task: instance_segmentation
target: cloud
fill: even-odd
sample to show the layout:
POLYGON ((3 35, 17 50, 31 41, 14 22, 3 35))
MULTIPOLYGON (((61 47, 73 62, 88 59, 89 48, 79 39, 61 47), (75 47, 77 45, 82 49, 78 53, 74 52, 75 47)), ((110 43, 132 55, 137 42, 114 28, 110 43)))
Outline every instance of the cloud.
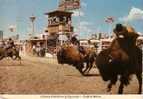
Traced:
POLYGON ((143 20, 143 10, 142 10, 138 8, 132 7, 128 15, 129 16, 126 16, 118 19, 121 21, 126 21, 126 22, 130 21, 139 20, 143 20))
POLYGON ((79 12, 79 10, 75 10, 74 12, 73 10, 73 16, 75 17, 84 16, 86 14, 82 11, 79 12))

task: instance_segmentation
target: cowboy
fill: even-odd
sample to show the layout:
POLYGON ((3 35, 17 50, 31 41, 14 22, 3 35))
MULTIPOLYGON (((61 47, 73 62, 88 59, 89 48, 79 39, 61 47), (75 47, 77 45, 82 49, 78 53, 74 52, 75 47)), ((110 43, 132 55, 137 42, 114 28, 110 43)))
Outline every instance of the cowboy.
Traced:
POLYGON ((10 37, 7 42, 7 48, 6 49, 14 48, 15 46, 14 42, 10 37))
POLYGON ((133 47, 136 46, 136 42, 137 38, 139 35, 140 34, 137 34, 133 28, 129 26, 126 27, 121 24, 117 24, 114 30, 112 31, 115 33, 117 38, 123 38, 127 41, 128 39, 128 42, 123 42, 125 43, 129 43, 127 44, 131 46, 129 47, 133 47))
POLYGON ((73 37, 72 35, 71 42, 72 44, 77 47, 78 51, 84 55, 86 53, 83 47, 81 45, 80 47, 80 42, 77 38, 76 36, 78 35, 74 35, 73 37))
POLYGON ((136 40, 138 36, 138 34, 134 31, 133 30, 133 29, 129 31, 129 28, 126 27, 121 24, 116 24, 116 26, 114 30, 113 30, 116 35, 116 37, 113 41, 110 47, 110 53, 111 57, 115 59, 119 59, 123 61, 125 61, 129 59, 129 55, 128 54, 132 52, 132 50, 133 52, 136 45, 136 40))
POLYGON ((76 36, 77 35, 75 35, 71 37, 71 43, 75 45, 79 45, 79 41, 76 36))

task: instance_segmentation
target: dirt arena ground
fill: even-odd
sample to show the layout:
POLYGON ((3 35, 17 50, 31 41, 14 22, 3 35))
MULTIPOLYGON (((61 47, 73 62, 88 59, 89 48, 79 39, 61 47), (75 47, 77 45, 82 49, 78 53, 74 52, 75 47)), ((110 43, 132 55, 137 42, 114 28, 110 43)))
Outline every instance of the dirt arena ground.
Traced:
MULTIPOLYGON (((13 61, 10 59, 5 59, 1 61, 0 62, 0 94, 117 94, 117 88, 118 90, 119 83, 117 83, 117 85, 113 87, 113 91, 111 93, 107 93, 106 90, 106 86, 108 82, 104 82, 101 78, 97 69, 93 68, 90 73, 94 75, 86 77, 80 75, 80 74, 74 67, 67 65, 59 65, 56 60, 56 59, 41 58, 35 57, 23 56, 22 59, 22 64, 19 63, 19 61, 13 61)), ((124 93, 127 94, 136 94, 138 90, 138 83, 134 75, 131 82, 130 86, 125 87, 124 93)))

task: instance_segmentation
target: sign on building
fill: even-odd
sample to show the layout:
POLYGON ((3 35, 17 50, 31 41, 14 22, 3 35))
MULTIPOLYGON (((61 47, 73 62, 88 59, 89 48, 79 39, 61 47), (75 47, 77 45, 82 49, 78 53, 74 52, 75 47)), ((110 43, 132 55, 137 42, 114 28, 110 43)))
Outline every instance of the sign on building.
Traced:
POLYGON ((0 40, 4 39, 3 38, 3 31, 0 30, 0 40))
POLYGON ((64 10, 73 10, 81 8, 80 7, 80 0, 60 0, 59 7, 59 9, 64 10))

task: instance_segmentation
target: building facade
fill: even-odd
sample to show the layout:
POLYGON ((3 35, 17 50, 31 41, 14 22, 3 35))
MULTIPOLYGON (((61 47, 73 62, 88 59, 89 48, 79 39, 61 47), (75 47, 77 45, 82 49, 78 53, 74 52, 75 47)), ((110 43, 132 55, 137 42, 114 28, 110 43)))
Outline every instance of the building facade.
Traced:
POLYGON ((60 33, 66 34, 68 36, 72 33, 73 33, 72 18, 71 19, 72 12, 69 12, 57 10, 52 12, 46 13, 44 14, 48 15, 48 24, 47 29, 49 34, 52 35, 58 35, 60 33))

